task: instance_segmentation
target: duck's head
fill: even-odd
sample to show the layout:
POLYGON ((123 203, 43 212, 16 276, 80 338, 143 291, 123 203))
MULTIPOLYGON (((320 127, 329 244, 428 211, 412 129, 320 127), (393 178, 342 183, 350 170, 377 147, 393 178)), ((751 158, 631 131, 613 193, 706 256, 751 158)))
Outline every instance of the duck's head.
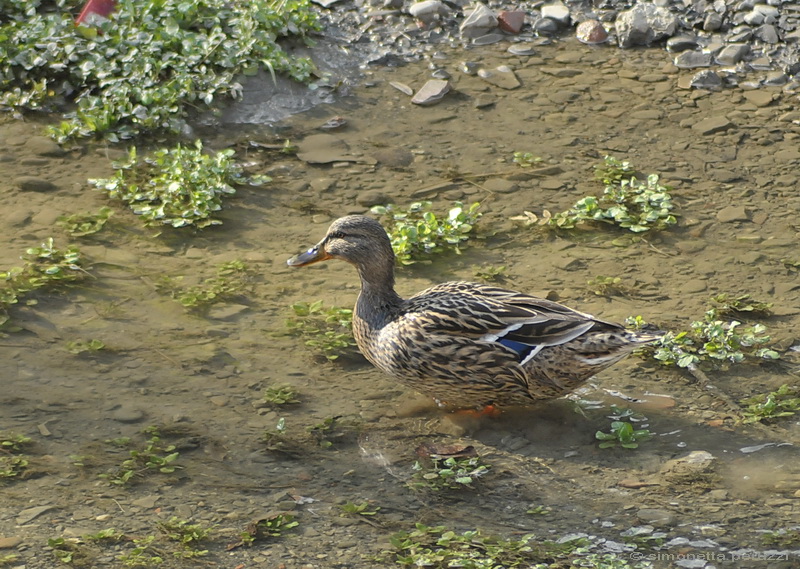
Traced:
POLYGON ((394 256, 389 238, 386 232, 379 222, 369 217, 358 215, 352 215, 337 219, 331 224, 325 237, 318 243, 306 251, 291 258, 287 262, 288 266, 299 267, 330 259, 340 259, 348 262, 361 269, 368 266, 384 266, 393 267, 394 261, 394 256))

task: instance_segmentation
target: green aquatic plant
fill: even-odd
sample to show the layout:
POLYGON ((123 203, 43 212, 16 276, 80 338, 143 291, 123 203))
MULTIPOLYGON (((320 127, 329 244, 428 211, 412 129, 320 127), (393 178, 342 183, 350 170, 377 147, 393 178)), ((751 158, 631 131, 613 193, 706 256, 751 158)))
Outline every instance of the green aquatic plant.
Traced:
POLYGON ((105 345, 102 341, 95 339, 89 340, 76 340, 67 342, 65 346, 68 352, 78 355, 79 354, 97 352, 104 349, 105 345))
POLYGON ((599 448, 613 448, 618 446, 623 448, 630 449, 638 448, 640 442, 648 440, 652 437, 652 433, 646 429, 635 429, 633 425, 627 421, 613 421, 610 426, 610 432, 596 431, 595 438, 600 441, 599 448))
POLYGON ((60 142, 80 137, 103 136, 112 143, 147 131, 181 133, 191 112, 210 110, 223 101, 242 98, 240 78, 266 68, 270 73, 283 72, 300 81, 308 80, 314 69, 310 59, 291 56, 279 43, 285 37, 303 37, 320 28, 316 13, 307 0, 252 2, 248 0, 119 0, 111 18, 88 26, 75 26, 73 10, 78 4, 72 0, 36 1, 4 0, 0 14, 0 104, 6 108, 43 110, 66 109, 65 121, 50 130, 52 135, 60 142))
POLYGON ((82 267, 83 259, 78 248, 74 246, 69 246, 63 250, 57 248, 53 238, 49 238, 39 246, 27 249, 21 258, 24 262, 21 267, 16 267, 0 272, 0 325, 8 320, 7 310, 14 304, 18 303, 21 298, 36 290, 54 288, 83 279, 88 274, 82 267))
POLYGON ((223 198, 235 193, 235 185, 260 185, 271 180, 264 176, 246 176, 241 165, 233 160, 234 150, 227 149, 212 153, 205 152, 202 143, 199 139, 193 146, 178 145, 157 150, 144 159, 140 158, 135 147, 130 148, 127 161, 114 162, 115 176, 108 179, 89 179, 90 183, 108 193, 109 197, 124 202, 149 225, 162 224, 177 227, 191 226, 200 228, 223 223, 213 216, 221 210, 223 198))
MULTIPOLYGON (((111 472, 99 475, 99 477, 116 486, 124 486, 151 473, 158 473, 169 474, 182 467, 175 464, 180 454, 176 449, 175 445, 163 443, 159 430, 155 427, 148 427, 145 431, 149 436, 141 448, 129 450, 129 457, 111 472)), ((121 446, 113 441, 108 442, 121 446)))
POLYGON ((612 554, 604 555, 590 553, 591 542, 583 537, 561 538, 558 542, 539 540, 532 534, 527 534, 517 539, 507 539, 485 534, 479 529, 458 533, 443 526, 428 526, 418 522, 414 530, 397 532, 390 540, 393 549, 390 553, 396 565, 410 567, 426 567, 441 569, 457 567, 471 569, 491 569, 510 568, 545 569, 559 567, 592 567, 608 569, 643 568, 648 565, 638 564, 628 565, 622 558, 612 554))
POLYGON ((279 513, 266 518, 263 518, 250 523, 244 531, 240 533, 240 543, 235 545, 251 546, 259 539, 282 537, 283 533, 288 530, 296 527, 300 524, 295 520, 295 516, 287 513, 279 513))
POLYGON ((214 304, 231 300, 245 291, 249 283, 250 271, 246 264, 239 260, 234 260, 220 264, 216 270, 216 276, 203 280, 200 284, 192 286, 182 286, 183 277, 174 277, 162 276, 156 284, 156 289, 160 292, 167 294, 180 303, 184 308, 197 312, 202 312, 214 304))
POLYGON ((752 317, 766 317, 771 315, 773 303, 769 303, 755 300, 748 294, 740 295, 735 297, 725 293, 721 293, 711 298, 718 316, 732 316, 741 315, 752 317))
POLYGON ((743 414, 745 423, 752 423, 771 420, 782 417, 792 416, 800 412, 800 386, 791 386, 787 384, 783 384, 776 390, 766 393, 759 394, 742 400, 741 404, 745 407, 743 414))
POLYGON ((444 215, 438 215, 432 211, 432 203, 428 201, 414 202, 405 211, 393 205, 375 206, 370 210, 381 217, 388 230, 394 252, 399 263, 403 265, 408 265, 420 262, 429 262, 428 255, 448 251, 460 253, 460 247, 464 246, 481 215, 478 211, 480 203, 476 202, 466 207, 459 201, 444 215))
POLYGON ((82 237, 94 234, 100 231, 106 224, 114 212, 108 207, 103 207, 96 213, 75 214, 67 216, 58 217, 57 224, 73 237, 82 237))
POLYGON ((286 320, 286 325, 289 334, 303 338, 305 345, 313 348, 328 360, 332 361, 337 359, 341 356, 354 354, 355 341, 352 331, 352 310, 334 306, 326 309, 322 300, 311 302, 298 302, 291 305, 293 315, 286 320))
POLYGON ((627 163, 607 156, 605 160, 606 167, 599 170, 597 176, 605 184, 602 196, 588 196, 580 199, 568 210, 553 214, 546 210, 539 216, 527 211, 522 215, 513 218, 524 222, 528 225, 538 225, 553 229, 566 230, 573 229, 582 224, 592 223, 613 225, 635 233, 641 233, 653 230, 662 230, 677 223, 676 217, 672 212, 674 207, 668 187, 662 185, 658 174, 650 174, 643 180, 635 176, 627 163))
POLYGON ((415 461, 412 467, 413 474, 409 485, 412 489, 437 491, 471 488, 476 481, 488 473, 491 467, 478 456, 469 457, 431 457, 422 461, 415 461))
POLYGON ((163 553, 158 550, 154 544, 157 536, 149 535, 144 537, 132 539, 133 548, 117 556, 117 560, 121 562, 124 567, 147 567, 161 565, 164 561, 163 553))
POLYGON ((295 404, 299 403, 300 401, 297 397, 297 392, 291 386, 285 385, 276 385, 264 389, 262 396, 262 399, 271 406, 281 406, 295 404))
POLYGON ((473 273, 475 277, 488 282, 501 282, 505 280, 507 267, 504 265, 495 266, 489 265, 484 265, 479 267, 474 267, 473 273))
MULTIPOLYGON (((689 330, 667 332, 651 345, 642 349, 640 353, 653 358, 665 365, 674 365, 678 367, 691 369, 699 367, 724 368, 729 365, 751 361, 776 360, 780 358, 780 353, 765 346, 772 340, 766 333, 766 328, 763 324, 745 325, 736 320, 728 321, 719 320, 717 310, 712 308, 705 313, 703 320, 691 322, 689 330)), ((646 324, 641 316, 626 319, 626 324, 632 327, 640 327, 646 324)))
POLYGON ((357 502, 347 502, 338 506, 341 511, 340 516, 374 516, 381 508, 378 506, 373 506, 367 500, 356 503, 357 502))
POLYGON ((517 164, 523 168, 529 168, 538 163, 542 161, 542 158, 534 155, 532 153, 522 152, 518 151, 513 153, 513 162, 517 164))

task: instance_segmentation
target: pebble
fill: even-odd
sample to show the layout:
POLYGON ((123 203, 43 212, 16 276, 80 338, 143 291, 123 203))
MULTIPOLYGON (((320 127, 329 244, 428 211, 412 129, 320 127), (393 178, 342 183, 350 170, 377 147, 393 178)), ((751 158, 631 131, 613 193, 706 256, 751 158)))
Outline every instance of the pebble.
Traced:
POLYGON ((750 215, 748 211, 744 206, 738 205, 732 205, 724 208, 717 212, 716 217, 719 222, 726 223, 741 221, 750 221, 750 215))
POLYGON ((145 417, 144 411, 138 408, 127 405, 122 405, 111 413, 111 419, 121 423, 134 423, 142 421, 145 417))
POLYGON ((748 91, 744 93, 744 96, 747 101, 760 108, 771 105, 774 101, 772 92, 768 90, 759 90, 755 91, 748 91))
POLYGON ((530 44, 524 43, 518 43, 510 46, 507 50, 509 54, 520 56, 530 56, 535 55, 535 51, 530 44))
POLYGON ((667 461, 661 469, 660 473, 668 482, 677 483, 692 483, 707 479, 713 474, 716 466, 717 459, 710 452, 700 450, 691 452, 686 456, 667 461))
POLYGON ((581 42, 588 45, 594 45, 603 43, 608 40, 608 33, 602 23, 597 20, 585 20, 578 25, 576 29, 576 38, 581 42))
POLYGON ((55 506, 49 505, 44 506, 38 506, 25 509, 18 513, 16 520, 17 525, 25 525, 32 521, 39 516, 51 510, 55 509, 55 506))
POLYGON ((426 82, 412 98, 411 103, 421 106, 430 106, 440 102, 443 97, 450 91, 451 87, 447 80, 433 79, 426 82))
POLYGON ((643 508, 637 511, 637 518, 643 523, 657 527, 661 527, 673 525, 675 522, 675 515, 666 510, 660 509, 643 508))
POLYGON ((14 179, 14 183, 21 191, 48 192, 58 190, 58 186, 51 182, 34 176, 21 176, 14 179))
POLYGON ((493 11, 483 4, 478 3, 462 22, 460 29, 462 36, 466 38, 474 38, 485 34, 489 31, 498 27, 498 21, 493 11))
POLYGON ((521 84, 514 72, 510 67, 503 65, 491 71, 483 69, 478 71, 478 76, 488 83, 506 90, 512 90, 521 86, 521 84))
POLYGON ((446 15, 449 11, 448 7, 442 2, 438 0, 423 0, 425 1, 412 3, 408 10, 409 14, 427 24, 431 23, 441 15, 446 15))
POLYGON ((553 2, 555 3, 546 4, 541 7, 541 14, 543 18, 549 19, 555 22, 560 26, 565 27, 569 25, 571 18, 569 9, 562 2, 553 2))
MULTIPOLYGON (((372 207, 378 205, 384 205, 389 203, 393 200, 385 193, 378 190, 370 190, 359 193, 356 199, 357 204, 364 207, 372 207)), ((378 159, 379 163, 380 159, 378 159)))
POLYGON ((227 303, 225 304, 214 304, 209 310, 207 315, 210 319, 217 320, 228 320, 236 317, 249 310, 250 310, 250 307, 242 304, 231 304, 227 303))
POLYGON ((50 138, 38 136, 30 138, 25 144, 24 147, 32 153, 40 156, 49 157, 60 157, 66 154, 65 150, 50 138))
POLYGON ((9 537, 0 537, 0 549, 10 549, 14 548, 18 545, 23 542, 23 538, 16 536, 11 536, 9 537))
POLYGON ((710 67, 712 63, 712 55, 710 54, 696 51, 684 51, 674 58, 674 65, 680 69, 692 69, 704 67, 710 67))
POLYGON ((713 116, 701 120, 693 125, 692 129, 703 135, 708 135, 726 131, 727 130, 734 127, 734 124, 724 116, 713 116))

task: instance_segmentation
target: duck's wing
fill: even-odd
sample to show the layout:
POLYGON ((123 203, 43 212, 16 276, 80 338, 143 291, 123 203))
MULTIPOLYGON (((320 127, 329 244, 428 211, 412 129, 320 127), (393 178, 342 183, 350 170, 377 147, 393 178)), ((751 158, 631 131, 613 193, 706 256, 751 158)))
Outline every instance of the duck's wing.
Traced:
POLYGON ((475 283, 453 282, 434 286, 407 300, 404 307, 403 319, 412 319, 416 327, 430 334, 441 334, 471 338, 480 342, 498 343, 517 352, 523 360, 528 360, 544 347, 567 343, 596 327, 620 329, 618 325, 604 322, 584 313, 574 310, 555 302, 510 290, 475 283))

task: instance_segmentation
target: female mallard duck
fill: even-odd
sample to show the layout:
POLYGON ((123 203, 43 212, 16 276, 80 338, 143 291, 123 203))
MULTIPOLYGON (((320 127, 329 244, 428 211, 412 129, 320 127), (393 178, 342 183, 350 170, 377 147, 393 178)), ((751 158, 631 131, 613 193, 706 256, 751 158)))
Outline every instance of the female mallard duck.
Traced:
POLYGON ((395 258, 388 235, 378 222, 365 216, 351 215, 334 221, 324 238, 311 249, 288 260, 290 266, 298 267, 333 258, 343 259, 355 266, 360 276, 361 288, 353 313, 353 331, 359 349, 372 364, 413 389, 433 397, 442 405, 457 407, 521 405, 566 394, 593 375, 617 362, 641 345, 655 340, 656 336, 633 332, 554 302, 510 290, 470 282, 451 282, 435 285, 407 299, 401 298, 394 289, 395 258))

